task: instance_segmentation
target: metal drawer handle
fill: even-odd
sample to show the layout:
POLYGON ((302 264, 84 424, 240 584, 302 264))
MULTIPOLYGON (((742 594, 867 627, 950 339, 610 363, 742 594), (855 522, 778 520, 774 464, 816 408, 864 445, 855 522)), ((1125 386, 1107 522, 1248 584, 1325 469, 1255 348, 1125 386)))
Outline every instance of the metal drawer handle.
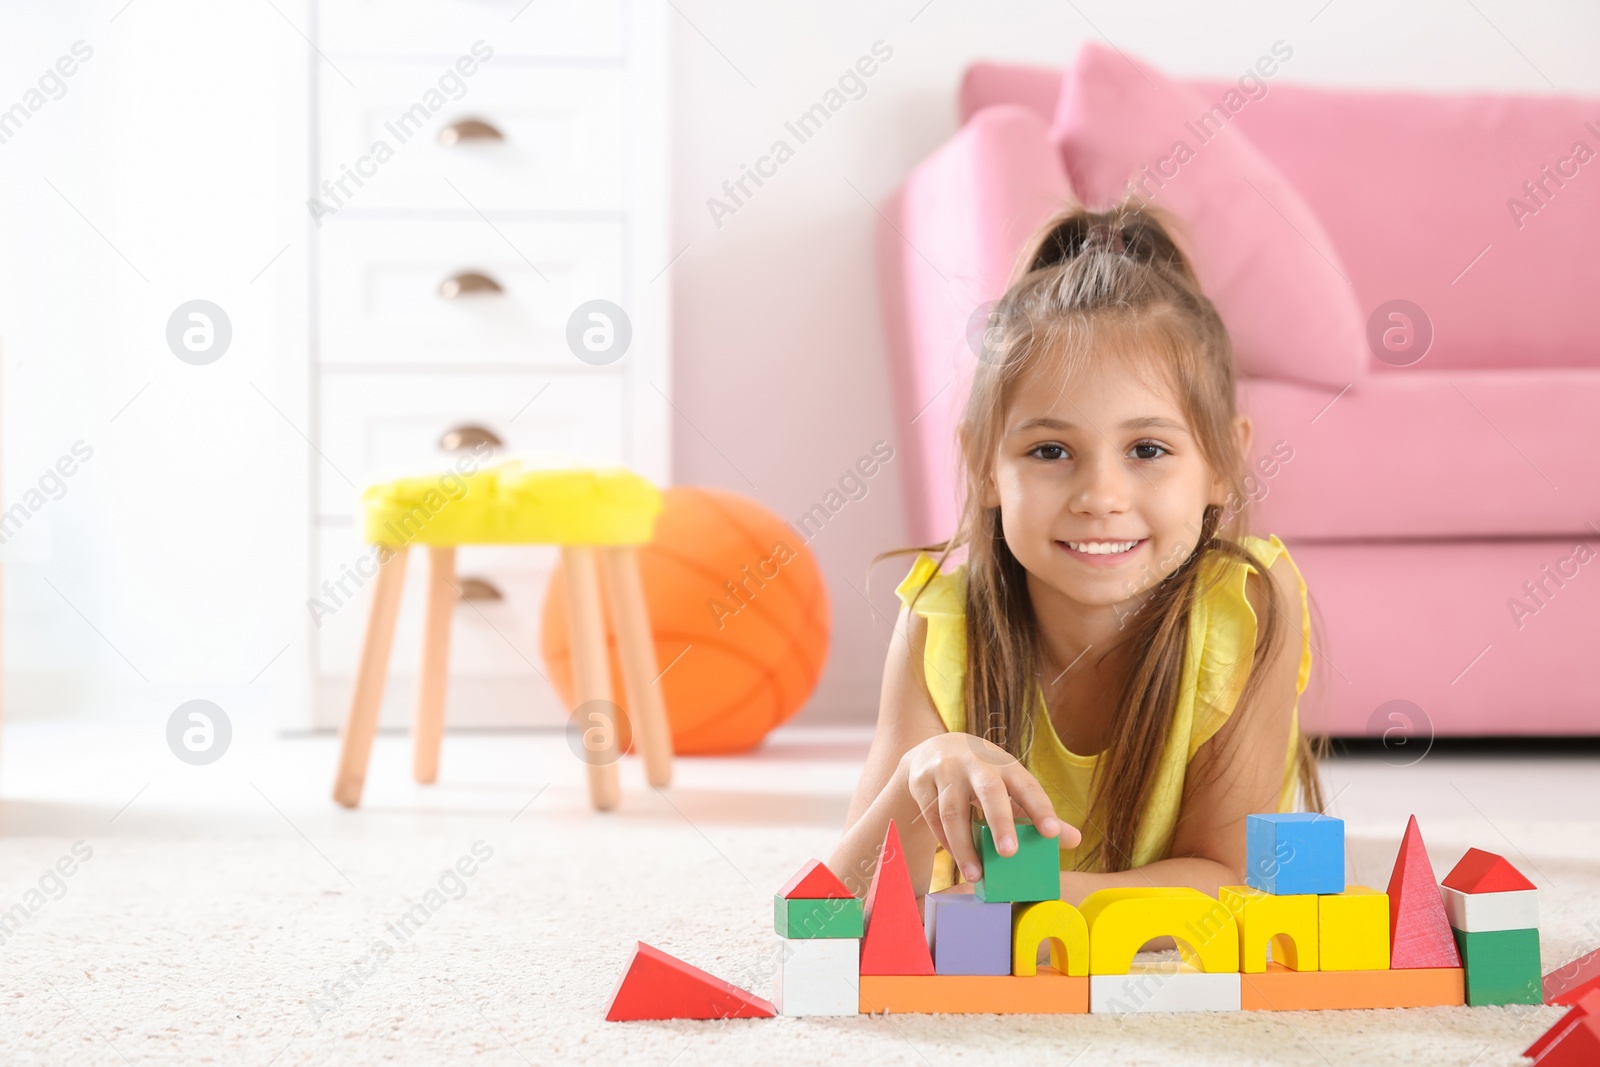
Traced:
POLYGON ((474 271, 463 271, 452 276, 441 282, 438 288, 439 295, 445 299, 458 299, 464 297, 478 295, 498 295, 504 292, 502 285, 492 277, 483 273, 474 271))
POLYGON ((497 587, 487 580, 474 577, 461 578, 459 585, 459 599, 463 601, 500 601, 504 599, 503 595, 497 587))
POLYGON ((474 424, 465 424, 448 429, 439 439, 438 446, 443 451, 452 452, 473 449, 481 445, 487 445, 491 448, 497 449, 505 447, 503 441, 494 433, 485 427, 474 424))
POLYGON ((505 141, 504 134, 494 126, 484 121, 476 119, 462 119, 441 129, 438 136, 440 142, 447 146, 453 146, 468 142, 481 141, 505 141))

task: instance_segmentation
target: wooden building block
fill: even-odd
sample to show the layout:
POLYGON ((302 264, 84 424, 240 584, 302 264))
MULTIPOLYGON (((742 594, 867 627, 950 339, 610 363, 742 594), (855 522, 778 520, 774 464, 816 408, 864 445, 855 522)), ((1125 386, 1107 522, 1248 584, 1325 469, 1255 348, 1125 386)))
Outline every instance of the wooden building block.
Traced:
POLYGON ((634 953, 624 970, 613 993, 606 1016, 607 1021, 678 1019, 758 1018, 774 1016, 776 1010, 771 1003, 642 942, 637 942, 634 953))
POLYGON ((894 821, 890 819, 880 855, 863 907, 864 933, 861 941, 860 970, 861 975, 874 974, 933 975, 934 971, 904 853, 894 821))
POLYGON ((1466 893, 1503 892, 1535 889, 1536 887, 1502 856, 1474 848, 1468 851, 1444 879, 1441 885, 1466 893))
POLYGON ((1349 886, 1343 893, 1318 895, 1319 969, 1323 971, 1359 971, 1388 969, 1390 965, 1389 899, 1386 894, 1364 886, 1349 886))
POLYGON ((1279 895, 1341 893, 1344 889, 1344 823, 1340 819, 1316 813, 1249 814, 1246 821, 1247 864, 1245 881, 1251 887, 1279 895))
POLYGON ((776 933, 781 937, 791 939, 819 938, 824 939, 846 938, 855 939, 862 937, 864 932, 864 902, 858 898, 787 898, 775 893, 774 900, 776 933))
POLYGON ((1318 897, 1312 894, 1276 895, 1246 886, 1224 886, 1219 888, 1219 900, 1233 915, 1239 930, 1241 972, 1259 974, 1265 971, 1270 947, 1273 960, 1293 970, 1313 971, 1318 969, 1319 920, 1318 897))
POLYGON ((783 943, 782 959, 776 978, 774 1001, 778 1013, 789 1016, 854 1015, 858 1013, 859 993, 859 944, 852 939, 811 938, 807 939, 786 939, 783 943))
POLYGON ((1268 964, 1265 973, 1242 975, 1241 1007, 1245 1010, 1295 1010, 1396 1008, 1461 1005, 1465 1003, 1464 971, 1460 968, 1419 968, 1391 970, 1294 971, 1274 962, 1268 964))
POLYGON ((1600 1019, 1588 1016, 1576 1020, 1561 1031, 1552 1043, 1535 1062, 1535 1067, 1591 1067, 1600 1062, 1600 1019))
POLYGON ((851 898, 854 894, 820 861, 812 858, 778 891, 778 896, 788 899, 824 899, 851 898))
POLYGON ((1084 899, 1080 907, 1089 929, 1089 974, 1094 975, 1128 974, 1135 954, 1147 941, 1167 935, 1176 939, 1184 961, 1207 973, 1239 971, 1239 933, 1232 913, 1216 899, 1188 887, 1123 887, 1098 890, 1084 899))
POLYGON ((1189 965, 1172 962, 1137 962, 1128 972, 1117 974, 1090 974, 1090 1013, 1111 1014, 1153 1012, 1235 1011, 1241 1008, 1241 975, 1237 972, 1202 972, 1189 965))
POLYGON ((1051 967, 1058 972, 1074 976, 1086 976, 1089 972, 1090 941, 1087 922, 1079 909, 1061 899, 1014 907, 1010 935, 1011 973, 1018 976, 1031 976, 1036 973, 1038 949, 1042 942, 1049 938, 1051 967))
POLYGON ((1600 949, 1596 949, 1556 969, 1544 976, 1542 983, 1544 999, 1546 1004, 1572 1005, 1584 994, 1593 989, 1600 989, 1600 949))
POLYGON ((1502 930, 1537 929, 1538 923, 1538 890, 1468 893, 1444 886, 1441 891, 1448 924, 1451 928, 1465 932, 1484 932, 1502 930))
POLYGON ((990 827, 978 816, 971 823, 972 840, 981 864, 981 874, 974 884, 975 895, 981 900, 992 902, 1032 902, 1060 898, 1060 847, 1057 839, 1043 837, 1031 822, 1020 818, 1015 821, 1017 851, 1009 857, 1002 857, 997 850, 990 827))
POLYGON ((1012 905, 1001 902, 985 902, 968 893, 941 892, 925 895, 923 905, 924 933, 934 960, 935 972, 941 975, 1006 975, 1012 973, 1011 956, 1012 905))
POLYGON ((865 1013, 887 1012, 896 1013, 1085 1014, 1089 1009, 1089 978, 1061 975, 1052 968, 1041 965, 1038 974, 1029 977, 976 975, 887 976, 861 975, 859 1010, 865 1013))
POLYGON ((1390 912, 1390 967, 1394 969, 1427 968, 1459 968, 1461 963, 1435 876, 1414 815, 1409 820, 1387 889, 1390 912))
POLYGON ((1542 1004, 1543 1000, 1538 930, 1534 929, 1474 932, 1453 931, 1466 971, 1466 1002, 1472 1006, 1510 1004, 1542 1004))
POLYGON ((1576 1000, 1569 1011, 1564 1014, 1560 1019, 1521 1054, 1538 1062, 1547 1049, 1563 1036, 1565 1032, 1582 1019, 1588 1017, 1600 1018, 1600 989, 1590 991, 1576 1000))

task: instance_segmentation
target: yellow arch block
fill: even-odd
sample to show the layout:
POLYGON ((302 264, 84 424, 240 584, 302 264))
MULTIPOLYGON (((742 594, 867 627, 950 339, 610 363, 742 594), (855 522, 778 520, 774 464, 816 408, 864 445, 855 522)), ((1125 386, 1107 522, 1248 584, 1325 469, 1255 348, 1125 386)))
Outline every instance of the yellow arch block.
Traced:
POLYGON ((1090 929, 1089 971, 1093 975, 1129 974, 1135 953, 1149 940, 1164 936, 1175 938, 1185 963, 1207 973, 1239 971, 1239 933, 1233 914, 1217 899, 1188 887, 1124 887, 1099 890, 1084 899, 1080 909, 1090 929))
POLYGON ((1309 894, 1275 895, 1247 886, 1224 886, 1219 888, 1219 899, 1233 914, 1238 925, 1240 940, 1241 970, 1245 973, 1265 973, 1268 944, 1272 945, 1273 961, 1297 971, 1314 971, 1319 969, 1319 906, 1317 896, 1309 894))
POLYGON ((485 468, 402 478, 368 487, 361 496, 367 543, 395 547, 413 543, 426 545, 501 544, 599 545, 644 544, 653 538, 656 519, 663 506, 660 491, 644 477, 624 468, 537 467, 511 459, 485 468))
POLYGON ((1013 916, 1013 976, 1034 976, 1037 972, 1037 954, 1040 943, 1049 937, 1051 950, 1051 965, 1057 972, 1070 976, 1086 976, 1089 972, 1090 942, 1088 924, 1079 909, 1064 901, 1057 899, 1016 907, 1013 916))

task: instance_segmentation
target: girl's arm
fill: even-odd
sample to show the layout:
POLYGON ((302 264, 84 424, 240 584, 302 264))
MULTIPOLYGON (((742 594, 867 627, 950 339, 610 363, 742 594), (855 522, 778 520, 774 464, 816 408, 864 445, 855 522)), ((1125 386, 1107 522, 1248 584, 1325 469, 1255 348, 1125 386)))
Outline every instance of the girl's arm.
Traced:
MULTIPOLYGON (((1246 815, 1277 811, 1298 691, 1297 684, 1302 645, 1299 623, 1299 588, 1287 566, 1268 569, 1276 584, 1277 602, 1289 621, 1269 661, 1251 668, 1265 672, 1250 707, 1238 707, 1221 729, 1198 750, 1186 773, 1185 791, 1169 858, 1119 873, 1062 872, 1062 896, 1075 906, 1096 889, 1118 886, 1190 886, 1215 897, 1220 886, 1245 884, 1246 854, 1246 815)), ((1251 572, 1246 593, 1260 620, 1267 612, 1261 576, 1251 572)))
POLYGON ((978 859, 969 834, 973 803, 981 806, 1002 856, 1015 854, 1014 815, 1027 814, 1043 836, 1058 837, 1067 848, 1078 844, 1079 832, 1057 819, 1047 794, 1023 765, 997 745, 967 733, 948 733, 935 708, 923 672, 927 621, 903 605, 887 655, 877 731, 849 811, 847 830, 827 864, 854 894, 866 894, 890 820, 895 822, 917 896, 926 895, 935 845, 943 845, 973 880, 978 876, 978 859))

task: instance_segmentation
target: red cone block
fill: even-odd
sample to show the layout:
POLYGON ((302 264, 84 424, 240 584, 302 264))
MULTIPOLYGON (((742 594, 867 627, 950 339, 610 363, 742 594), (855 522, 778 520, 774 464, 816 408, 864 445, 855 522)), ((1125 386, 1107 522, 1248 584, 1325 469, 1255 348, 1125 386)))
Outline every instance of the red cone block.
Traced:
POLYGON ((906 860, 895 824, 891 819, 864 905, 865 934, 862 940, 860 975, 933 975, 935 971, 910 879, 906 860))
POLYGON ((1460 956, 1417 822, 1413 814, 1409 821, 1387 889, 1390 905, 1391 969, 1458 968, 1462 966, 1460 956))
POLYGON ((813 858, 779 890, 779 896, 784 899, 846 899, 854 896, 827 866, 813 858))
POLYGON ((677 1019, 762 1018, 775 1016, 776 1010, 771 1003, 642 942, 637 942, 635 951, 614 992, 606 1017, 607 1021, 677 1019))

